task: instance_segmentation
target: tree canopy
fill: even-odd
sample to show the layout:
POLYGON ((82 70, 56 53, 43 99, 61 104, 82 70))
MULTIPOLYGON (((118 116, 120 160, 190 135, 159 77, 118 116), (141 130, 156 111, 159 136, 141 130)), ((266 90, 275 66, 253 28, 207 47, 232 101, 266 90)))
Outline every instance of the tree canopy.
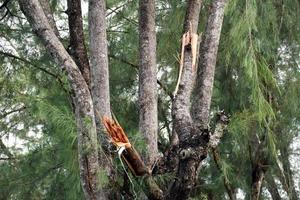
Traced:
MULTIPOLYGON (((229 0, 224 6, 224 17, 217 52, 212 94, 207 110, 207 127, 197 124, 211 136, 218 131, 218 115, 222 109, 229 117, 228 125, 218 145, 212 145, 201 165, 195 184, 189 193, 191 199, 252 199, 256 196, 260 199, 285 199, 298 200, 300 195, 299 149, 300 97, 300 1, 287 0, 283 1, 267 0, 229 0)), ((85 199, 85 195, 81 184, 78 149, 82 148, 79 140, 89 140, 78 136, 78 123, 92 125, 85 114, 79 123, 76 116, 83 112, 74 112, 74 90, 68 76, 71 72, 68 67, 60 66, 39 35, 34 33, 27 13, 21 10, 18 1, 2 0, 0 4, 0 160, 0 199, 85 199)), ((145 96, 146 105, 151 99, 157 103, 157 115, 147 113, 147 121, 152 121, 152 132, 157 138, 157 153, 154 148, 152 153, 161 155, 169 150, 177 125, 181 123, 180 119, 172 116, 178 98, 173 100, 181 63, 182 38, 195 24, 184 25, 188 8, 192 1, 157 0, 152 2, 155 9, 154 27, 156 50, 153 55, 156 60, 147 69, 154 65, 158 68, 151 80, 146 78, 150 71, 143 77, 143 58, 147 57, 147 47, 142 48, 139 44, 143 38, 144 25, 138 24, 144 19, 139 14, 139 1, 129 0, 107 0, 103 13, 105 22, 94 24, 95 36, 100 31, 107 36, 107 57, 99 63, 107 62, 109 74, 109 91, 110 105, 99 112, 114 115, 135 148, 142 156, 146 164, 159 162, 148 154, 150 150, 147 141, 153 139, 142 134, 150 129, 141 122, 141 113, 145 114, 147 107, 142 113, 140 83, 151 84, 158 92, 151 97, 145 96), (104 28, 96 29, 104 23, 104 28)), ((96 38, 90 30, 93 9, 88 6, 88 1, 77 1, 81 3, 84 41, 71 41, 72 25, 77 26, 75 10, 71 8, 75 1, 39 0, 40 4, 46 3, 48 10, 42 6, 47 18, 51 15, 57 31, 53 32, 78 66, 84 66, 77 60, 74 44, 86 45, 86 54, 91 70, 83 81, 90 75, 93 80, 106 72, 93 71, 93 65, 98 65, 93 60, 96 55, 102 55, 104 51, 100 46, 96 47, 90 37, 96 38), (70 20, 73 12, 75 19, 70 20)), ((107 163, 113 163, 115 185, 120 185, 118 192, 123 199, 145 199, 147 195, 146 177, 134 177, 115 153, 107 163)), ((197 62, 198 69, 203 69, 210 64, 200 55, 209 49, 209 42, 219 40, 212 34, 206 34, 210 20, 216 20, 211 14, 213 9, 220 10, 219 0, 203 0, 199 8, 199 20, 194 31, 201 38, 200 51, 197 62)), ((199 94, 203 91, 195 89, 183 94, 191 96, 193 106, 189 111, 195 122, 201 109, 197 105, 205 105, 199 94)), ((162 191, 168 191, 170 182, 177 179, 174 171, 152 177, 162 191)), ((100 180, 100 185, 104 186, 111 182, 107 172, 100 171, 96 178, 100 180)), ((97 126, 102 122, 94 114, 96 131, 101 133, 97 126)), ((105 141, 106 135, 98 135, 100 141, 105 141)), ((100 143, 95 149, 102 153, 100 143)), ((105 163, 100 170, 108 169, 105 163)), ((208 72, 203 70, 203 80, 208 72)), ((95 87, 96 83, 91 82, 90 88, 95 87)), ((100 102, 99 107, 107 105, 100 102)), ((193 56, 185 52, 186 57, 193 56)), ((87 134, 93 135, 89 129, 87 134)), ((78 28, 73 34, 78 34, 78 28)))

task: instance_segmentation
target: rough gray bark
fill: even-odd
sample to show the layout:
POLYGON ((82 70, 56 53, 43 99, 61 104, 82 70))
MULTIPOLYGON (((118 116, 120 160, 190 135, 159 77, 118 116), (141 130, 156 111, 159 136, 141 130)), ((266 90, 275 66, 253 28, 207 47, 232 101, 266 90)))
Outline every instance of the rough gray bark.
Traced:
POLYGON ((59 37, 59 32, 57 28, 56 23, 54 19, 53 13, 50 6, 49 0, 39 0, 41 6, 42 6, 44 13, 45 14, 52 29, 53 29, 56 36, 59 37))
POLYGON ((106 5, 104 0, 89 0, 89 11, 88 15, 89 31, 90 60, 91 86, 91 91, 96 117, 96 124, 99 142, 103 148, 102 152, 99 156, 100 165, 105 171, 105 172, 109 178, 109 185, 106 186, 103 191, 106 198, 111 198, 116 199, 112 196, 118 195, 115 190, 117 185, 116 182, 116 173, 111 155, 109 153, 105 154, 109 149, 111 144, 106 134, 102 123, 100 118, 104 116, 111 118, 110 101, 109 79, 108 56, 107 44, 106 27, 106 20, 105 15, 106 9, 106 5))
POLYGON ((67 2, 68 8, 67 10, 69 26, 70 42, 69 46, 68 51, 73 58, 80 70, 88 86, 90 86, 90 71, 89 62, 86 50, 84 38, 83 27, 82 16, 81 5, 81 1, 79 0, 68 0, 67 2))
MULTIPOLYGON (((196 179, 197 170, 199 166, 199 161, 202 154, 206 154, 205 149, 206 144, 202 141, 202 137, 197 139, 200 143, 192 149, 189 145, 187 147, 188 142, 190 139, 192 132, 194 132, 192 119, 190 113, 190 100, 195 74, 193 70, 192 62, 193 58, 191 44, 189 44, 183 47, 183 55, 181 76, 179 76, 179 85, 173 101, 172 107, 173 129, 178 135, 180 150, 176 150, 180 154, 179 158, 177 174, 178 179, 176 179, 172 185, 167 198, 170 199, 187 199, 195 183, 196 179), (196 150, 197 146, 202 148, 196 150), (198 154, 194 154, 197 150, 198 154)), ((189 0, 185 18, 183 33, 197 34, 199 17, 201 6, 201 0, 189 0)))
MULTIPOLYGON (((195 124, 191 116, 190 109, 191 106, 190 99, 194 84, 195 74, 193 67, 193 44, 190 42, 192 44, 184 46, 184 55, 182 72, 177 93, 173 101, 172 114, 175 132, 178 134, 179 144, 177 151, 179 155, 179 160, 177 174, 177 178, 172 185, 167 199, 187 199, 197 180, 198 170, 201 166, 201 161, 207 156, 207 152, 210 146, 209 139, 209 133, 200 127, 195 124)), ((209 57, 215 62, 208 62, 210 68, 209 72, 205 72, 204 76, 209 76, 211 81, 211 87, 213 82, 213 76, 211 76, 213 72, 217 53, 211 54, 211 52, 217 52, 220 33, 222 25, 224 11, 226 0, 214 0, 212 4, 212 8, 209 16, 203 43, 205 47, 201 48, 200 57, 209 57), (217 39, 214 41, 210 41, 213 39, 217 39)), ((189 32, 192 37, 197 31, 201 2, 200 0, 189 0, 184 26, 184 31, 185 33, 189 32)), ((210 104, 211 96, 211 92, 206 97, 206 101, 210 104)), ((219 141, 218 136, 214 140, 219 141)), ((201 78, 198 73, 197 78, 201 78)), ((200 113, 196 113, 195 117, 200 113)), ((198 88, 198 91, 203 89, 198 88)), ((194 95, 197 97, 198 94, 194 95)))
POLYGON ((139 100, 139 130, 143 135, 145 139, 146 145, 146 154, 145 159, 146 165, 150 166, 154 163, 156 159, 158 154, 157 137, 158 121, 157 116, 157 88, 156 84, 157 80, 156 75, 157 71, 156 62, 156 44, 155 21, 155 0, 140 0, 139 3, 139 100))
POLYGON ((224 14, 224 11, 227 0, 218 0, 213 2, 210 15, 208 20, 205 33, 200 46, 200 55, 198 68, 197 75, 197 79, 194 93, 195 93, 194 99, 192 107, 192 114, 195 124, 199 128, 207 128, 209 121, 209 116, 211 101, 214 79, 214 75, 217 55, 220 36, 224 14))
POLYGON ((105 4, 105 0, 89 0, 89 13, 88 17, 89 25, 89 42, 90 46, 91 84, 91 90, 95 109, 103 116, 111 117, 110 105, 109 86, 108 56, 107 49, 106 31, 105 4))
POLYGON ((71 86, 75 94, 75 107, 77 110, 77 114, 76 118, 78 131, 78 147, 80 170, 81 181, 86 199, 101 199, 101 187, 98 178, 99 163, 98 162, 98 152, 96 130, 93 105, 90 93, 88 87, 77 66, 58 39, 50 26, 46 17, 38 1, 39 0, 19 0, 19 4, 24 14, 27 18, 37 36, 41 39, 47 50, 51 53, 57 64, 61 66, 66 71, 71 86))
POLYGON ((281 200, 281 199, 278 189, 277 189, 278 187, 276 183, 272 174, 268 173, 267 172, 265 179, 266 180, 266 184, 267 188, 271 195, 273 200, 281 200))

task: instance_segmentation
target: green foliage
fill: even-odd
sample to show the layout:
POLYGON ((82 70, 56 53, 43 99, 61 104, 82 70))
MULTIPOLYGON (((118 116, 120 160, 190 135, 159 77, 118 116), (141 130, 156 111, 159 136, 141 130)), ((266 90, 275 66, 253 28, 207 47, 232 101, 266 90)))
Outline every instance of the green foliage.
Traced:
MULTIPOLYGON (((210 157, 204 162, 193 199, 207 199, 210 194, 216 199, 225 199, 226 193, 223 179, 234 188, 239 188, 247 194, 250 190, 252 163, 255 148, 250 144, 256 134, 265 144, 263 151, 270 160, 269 169, 275 176, 278 171, 275 158, 282 159, 277 152, 289 147, 299 132, 300 104, 299 36, 300 4, 292 0, 280 1, 232 0, 227 4, 218 54, 212 106, 211 110, 215 111, 220 108, 231 114, 231 120, 227 131, 218 147, 221 157, 221 171, 210 157)), ((11 1, 8 5, 13 15, 8 15, 0 23, 0 139, 4 141, 13 136, 24 142, 22 147, 17 146, 7 147, 14 157, 5 161, 0 160, 0 199, 84 199, 80 183, 77 150, 77 133, 70 97, 71 90, 65 75, 54 62, 31 31, 29 26, 23 18, 16 1, 11 1), (3 113, 21 109, 3 118, 3 113)), ((107 0, 108 41, 110 58, 110 86, 112 110, 137 150, 143 154, 145 150, 145 144, 141 135, 138 131, 138 105, 137 101, 138 85, 138 1, 107 0)), ((174 89, 178 71, 180 46, 186 5, 185 1, 156 1, 157 50, 158 78, 170 92, 174 89)), ((168 147, 172 119, 170 109, 171 100, 165 92, 159 89, 159 146, 162 151, 168 147)), ((67 18, 63 11, 67 9, 60 1, 51 0, 51 6, 59 25, 64 45, 68 47, 67 18)), ((211 1, 203 1, 198 32, 204 32, 211 1)), ((173 173, 155 177, 156 182, 164 189, 175 178, 173 173)), ((137 197, 143 197, 141 179, 131 177, 137 197)), ((107 186, 108 180, 101 170, 98 175, 101 183, 107 186)), ((123 174, 124 170, 116 157, 116 164, 119 174, 123 174)), ((0 158, 7 157, 0 147, 0 158)), ((122 178, 118 177, 118 183, 123 184, 122 178)), ((91 123, 88 118, 85 123, 91 123)))

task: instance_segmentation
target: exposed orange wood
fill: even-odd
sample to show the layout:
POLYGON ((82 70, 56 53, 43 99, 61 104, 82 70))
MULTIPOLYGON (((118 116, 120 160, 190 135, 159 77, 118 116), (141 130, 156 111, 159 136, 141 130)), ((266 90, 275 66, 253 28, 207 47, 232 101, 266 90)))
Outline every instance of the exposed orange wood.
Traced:
POLYGON ((134 148, 130 143, 127 136, 121 126, 113 120, 107 117, 102 117, 102 121, 106 129, 108 134, 111 138, 111 142, 118 148, 125 147, 125 151, 124 149, 121 153, 122 160, 123 159, 133 174, 137 176, 142 176, 146 174, 151 174, 149 168, 145 165, 137 151, 134 148))

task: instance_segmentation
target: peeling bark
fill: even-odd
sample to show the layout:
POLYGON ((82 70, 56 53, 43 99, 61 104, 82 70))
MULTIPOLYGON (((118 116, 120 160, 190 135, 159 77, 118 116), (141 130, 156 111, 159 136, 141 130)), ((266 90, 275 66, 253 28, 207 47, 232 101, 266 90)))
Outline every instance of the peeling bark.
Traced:
POLYGON ((68 0, 67 2, 68 8, 67 10, 69 26, 70 40, 68 51, 75 61, 81 72, 88 86, 90 86, 90 71, 89 62, 86 50, 84 38, 83 27, 82 16, 81 5, 81 1, 79 0, 68 0))
POLYGON ((46 17, 38 1, 39 0, 19 0, 19 2, 21 9, 31 25, 33 30, 42 41, 46 48, 51 54, 55 60, 56 63, 62 67, 67 73, 70 84, 75 94, 75 107, 77 111, 76 119, 78 132, 78 147, 80 171, 81 181, 86 199, 99 199, 101 194, 101 187, 98 178, 99 163, 98 162, 98 152, 96 130, 93 105, 90 93, 87 85, 81 74, 81 73, 76 64, 72 59, 70 55, 68 54, 50 26, 46 17))
MULTIPOLYGON (((167 199, 187 199, 196 181, 196 176, 200 161, 204 159, 203 155, 206 155, 206 145, 205 138, 193 138, 200 143, 192 147, 192 144, 188 144, 189 140, 192 141, 190 136, 195 132, 190 112, 190 98, 193 86, 195 74, 194 75, 192 63, 193 61, 191 44, 181 47, 183 48, 182 68, 179 77, 179 84, 173 101, 172 108, 173 128, 178 136, 179 141, 178 150, 175 150, 179 153, 178 160, 174 163, 178 163, 177 176, 178 177, 171 186, 167 199)), ((184 25, 184 33, 196 34, 198 29, 199 17, 201 6, 201 0, 189 0, 188 2, 184 25)))
POLYGON ((147 166, 151 167, 157 158, 158 154, 157 135, 158 128, 157 109, 157 88, 156 84, 157 80, 156 75, 157 71, 156 62, 156 44, 155 21, 155 0, 140 0, 139 3, 139 100, 139 130, 143 135, 145 139, 146 145, 146 150, 145 161, 147 166))
POLYGON ((222 25, 224 15, 224 11, 227 0, 213 0, 212 6, 208 20, 205 32, 200 47, 200 55, 197 76, 196 84, 194 94, 194 98, 192 108, 192 114, 196 127, 201 128, 207 128, 209 121, 209 116, 211 101, 214 80, 214 76, 217 54, 222 25))

